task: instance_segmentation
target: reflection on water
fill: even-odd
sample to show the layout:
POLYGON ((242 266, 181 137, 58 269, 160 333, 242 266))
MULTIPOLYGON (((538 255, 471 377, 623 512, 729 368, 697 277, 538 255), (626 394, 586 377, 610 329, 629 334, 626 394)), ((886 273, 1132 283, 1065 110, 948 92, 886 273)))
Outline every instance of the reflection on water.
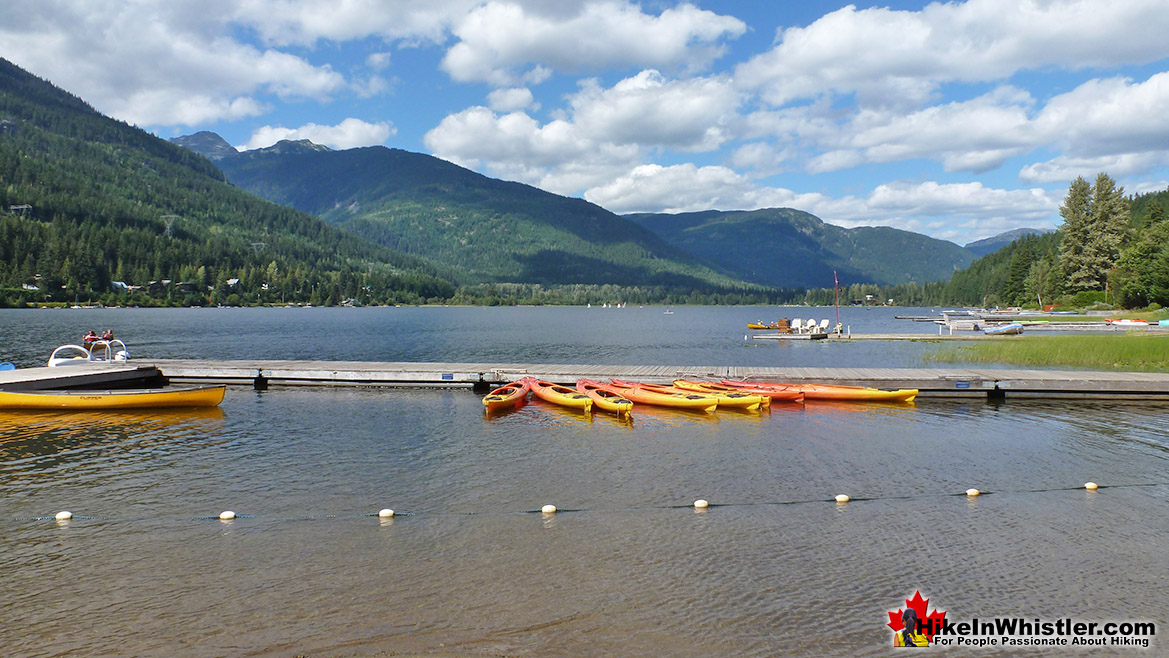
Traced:
POLYGON ((918 589, 955 618, 997 615, 1162 620, 1169 563, 1155 558, 1169 535, 1163 510, 1169 499, 1167 406, 921 400, 915 405, 816 403, 774 405, 768 412, 685 413, 638 407, 632 424, 536 402, 485 421, 480 396, 465 390, 275 390, 259 393, 234 388, 215 413, 5 416, 0 422, 0 634, 10 655, 342 656, 441 651, 450 655, 629 656, 888 655, 887 615, 918 589), (65 509, 80 515, 69 523, 30 520, 65 509), (551 516, 527 513, 546 503, 567 511, 551 516), (387 506, 406 514, 390 520, 369 516, 387 506), (242 515, 228 524, 213 518, 226 508, 242 515), (1107 486, 1094 494, 1078 488, 1089 479, 1107 486), (970 486, 989 492, 975 501, 960 494, 970 486), (699 497, 714 505, 701 514, 689 506, 699 497), (841 492, 855 499, 846 505, 825 502, 841 492))

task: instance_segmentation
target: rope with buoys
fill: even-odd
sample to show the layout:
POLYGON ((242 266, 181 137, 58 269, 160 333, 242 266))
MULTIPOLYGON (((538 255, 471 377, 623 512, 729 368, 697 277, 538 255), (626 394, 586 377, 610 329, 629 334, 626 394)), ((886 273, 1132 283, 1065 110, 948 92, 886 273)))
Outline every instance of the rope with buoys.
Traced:
MULTIPOLYGON (((1081 486, 1034 489, 987 491, 971 488, 959 493, 948 493, 890 496, 855 497, 842 493, 828 499, 802 499, 783 501, 766 501, 713 503, 700 498, 689 504, 663 505, 612 509, 596 508, 560 508, 549 503, 538 509, 527 509, 516 512, 402 512, 389 508, 367 513, 288 515, 271 516, 258 514, 240 514, 228 509, 217 515, 202 515, 191 517, 174 517, 180 520, 216 520, 228 522, 240 519, 256 519, 286 521, 340 520, 375 517, 386 521, 401 517, 421 516, 480 516, 492 514, 540 514, 546 517, 561 513, 611 511, 630 511, 691 508, 701 510, 717 507, 744 507, 800 505, 830 502, 841 506, 853 502, 889 500, 911 500, 938 497, 966 497, 970 499, 993 494, 1041 493, 1080 490, 1095 492, 1105 488, 1114 489, 1169 486, 1169 482, 1115 484, 1106 486, 1090 481, 1081 486)), ((53 520, 65 524, 73 520, 106 521, 134 521, 153 520, 164 517, 129 516, 100 516, 82 515, 65 510, 50 516, 16 517, 9 521, 36 521, 53 520)))

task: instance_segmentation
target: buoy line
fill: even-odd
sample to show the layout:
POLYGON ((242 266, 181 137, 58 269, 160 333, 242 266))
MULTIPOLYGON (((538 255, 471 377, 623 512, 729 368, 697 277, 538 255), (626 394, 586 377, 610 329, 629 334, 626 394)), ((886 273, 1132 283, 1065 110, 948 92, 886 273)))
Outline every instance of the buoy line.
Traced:
POLYGON ((548 503, 539 508, 499 512, 460 512, 456 511, 406 512, 385 508, 375 512, 336 514, 277 515, 245 514, 227 510, 215 515, 199 515, 191 517, 99 516, 79 514, 64 510, 52 515, 10 518, 6 520, 14 522, 54 520, 64 525, 73 520, 106 521, 141 521, 164 519, 204 521, 213 520, 228 522, 240 519, 253 519, 283 521, 346 520, 374 517, 383 520, 415 516, 478 516, 524 514, 539 514, 548 517, 562 513, 585 512, 622 512, 673 509, 692 509, 700 511, 718 507, 748 507, 802 505, 821 503, 834 503, 841 507, 852 502, 894 500, 915 500, 939 497, 964 497, 971 499, 994 494, 1013 494, 1042 493, 1083 490, 1093 492, 1103 489, 1118 489, 1169 486, 1169 482, 1137 483, 1102 485, 1090 481, 1080 486, 988 491, 971 488, 961 492, 857 497, 839 493, 832 498, 804 499, 780 501, 726 502, 720 504, 699 498, 689 504, 664 505, 618 508, 560 508, 548 503))

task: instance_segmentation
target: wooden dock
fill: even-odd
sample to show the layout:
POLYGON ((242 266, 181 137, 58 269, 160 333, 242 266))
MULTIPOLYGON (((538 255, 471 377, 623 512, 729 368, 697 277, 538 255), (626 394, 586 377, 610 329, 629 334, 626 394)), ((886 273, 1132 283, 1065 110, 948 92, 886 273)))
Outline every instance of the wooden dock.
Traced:
POLYGON ((1169 373, 1151 373, 977 368, 831 368, 708 366, 626 366, 608 365, 302 361, 229 361, 157 360, 152 362, 170 382, 197 383, 223 383, 261 388, 283 386, 491 387, 530 375, 553 382, 568 384, 579 378, 604 379, 615 378, 666 383, 678 378, 714 380, 733 379, 868 386, 887 389, 918 388, 922 397, 1041 398, 1089 398, 1169 401, 1169 373))
POLYGON ((40 390, 70 388, 120 388, 157 386, 163 383, 222 383, 264 390, 272 386, 471 387, 486 389, 530 375, 556 383, 573 384, 579 377, 603 380, 612 378, 667 383, 679 378, 707 380, 732 379, 867 386, 885 389, 919 388, 919 397, 1099 399, 1122 400, 1157 400, 1169 402, 1169 373, 1154 373, 976 368, 837 368, 709 366, 629 366, 607 365, 318 361, 278 361, 272 360, 210 361, 174 359, 137 364, 109 364, 48 368, 28 368, 0 372, 0 390, 40 390))

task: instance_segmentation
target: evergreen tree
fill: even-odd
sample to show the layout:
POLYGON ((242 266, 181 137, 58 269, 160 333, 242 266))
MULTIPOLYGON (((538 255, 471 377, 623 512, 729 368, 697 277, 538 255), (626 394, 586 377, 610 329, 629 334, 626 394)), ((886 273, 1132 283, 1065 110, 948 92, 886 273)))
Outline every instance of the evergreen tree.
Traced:
POLYGON ((1114 267, 1128 238, 1131 221, 1128 202, 1123 193, 1123 188, 1116 186, 1115 181, 1106 174, 1100 173, 1097 177, 1093 192, 1089 233, 1090 238, 1085 251, 1089 253, 1092 259, 1095 278, 1101 282, 1106 281, 1108 271, 1114 267))
POLYGON ((1082 177, 1077 177, 1071 184, 1064 202, 1060 207, 1060 215, 1064 221, 1061 230, 1063 236, 1060 248, 1060 262, 1066 277, 1066 286, 1072 290, 1095 288, 1085 254, 1085 246, 1088 241, 1088 232, 1092 191, 1090 184, 1082 177))

